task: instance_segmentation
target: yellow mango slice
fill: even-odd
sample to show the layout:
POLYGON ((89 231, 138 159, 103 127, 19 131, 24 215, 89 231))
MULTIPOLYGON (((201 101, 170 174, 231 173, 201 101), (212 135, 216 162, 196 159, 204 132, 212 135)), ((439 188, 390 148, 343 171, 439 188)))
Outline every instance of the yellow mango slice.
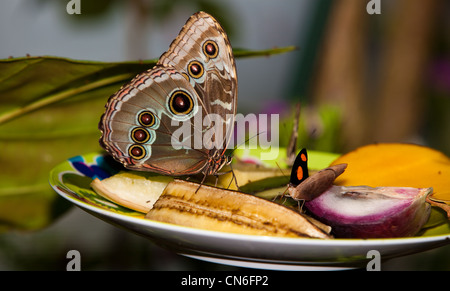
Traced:
POLYGON ((335 185, 352 186, 365 185, 373 187, 384 186, 407 187, 423 188, 432 187, 434 191, 430 198, 448 203, 450 203, 450 158, 441 152, 427 147, 412 144, 392 143, 379 143, 360 147, 336 159, 331 165, 346 163, 348 164, 346 171, 335 180, 335 185))

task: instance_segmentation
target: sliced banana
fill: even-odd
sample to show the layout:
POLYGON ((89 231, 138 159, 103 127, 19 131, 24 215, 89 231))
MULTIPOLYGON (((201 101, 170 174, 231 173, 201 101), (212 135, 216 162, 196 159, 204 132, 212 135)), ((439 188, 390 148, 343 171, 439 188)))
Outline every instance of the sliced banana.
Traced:
POLYGON ((197 228, 211 230, 243 234, 290 237, 302 237, 327 239, 331 237, 328 233, 315 225, 302 215, 288 208, 270 201, 240 192, 202 185, 199 189, 199 184, 180 180, 175 180, 168 184, 163 193, 156 202, 151 210, 147 213, 146 218, 169 223, 197 228))

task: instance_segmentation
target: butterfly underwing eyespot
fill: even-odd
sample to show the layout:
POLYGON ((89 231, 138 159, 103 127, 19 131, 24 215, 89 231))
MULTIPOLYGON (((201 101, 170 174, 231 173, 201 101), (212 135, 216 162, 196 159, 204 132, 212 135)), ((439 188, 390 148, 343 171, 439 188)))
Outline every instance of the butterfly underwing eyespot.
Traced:
POLYGON ((137 127, 139 128, 134 128, 131 133, 131 137, 134 142, 139 143, 145 143, 149 141, 150 139, 150 134, 146 129, 137 127))
POLYGON ((138 116, 138 121, 140 125, 147 127, 152 127, 154 124, 155 126, 156 121, 155 117, 153 113, 149 111, 142 111, 138 116))
POLYGON ((203 53, 209 57, 211 59, 215 58, 218 56, 219 50, 217 45, 214 41, 210 40, 207 40, 203 45, 203 53))
POLYGON ((172 113, 176 115, 185 115, 190 113, 193 109, 193 102, 192 98, 189 94, 184 91, 180 90, 176 90, 178 91, 173 92, 169 100, 169 107, 172 113))
POLYGON ((204 73, 203 66, 200 62, 196 61, 191 61, 188 66, 188 71, 190 76, 197 79, 201 77, 203 74, 204 73))
POLYGON ((145 148, 141 145, 131 145, 129 149, 129 156, 136 160, 140 160, 146 156, 146 152, 145 148))

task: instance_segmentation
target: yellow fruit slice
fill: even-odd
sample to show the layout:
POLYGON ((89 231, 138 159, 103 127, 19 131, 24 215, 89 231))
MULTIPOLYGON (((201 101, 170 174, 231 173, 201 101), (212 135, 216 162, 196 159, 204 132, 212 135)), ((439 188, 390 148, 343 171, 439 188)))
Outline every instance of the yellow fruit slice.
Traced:
POLYGON ((91 186, 98 194, 111 201, 123 206, 139 212, 147 213, 153 206, 163 192, 168 183, 174 180, 173 177, 154 175, 149 175, 146 173, 142 173, 131 171, 127 172, 121 172, 108 178, 102 180, 96 179, 92 181, 91 186))
MULTIPOLYGON (((268 178, 279 176, 283 176, 285 173, 277 168, 267 168, 263 166, 253 164, 249 164, 239 163, 241 164, 234 165, 232 169, 235 176, 237 180, 237 183, 240 187, 252 182, 259 181, 268 178)), ((218 176, 217 185, 218 187, 225 188, 231 190, 238 190, 235 182, 234 181, 232 172, 231 174, 231 169, 232 168, 228 167, 222 171, 227 172, 218 176)), ((216 177, 210 176, 206 181, 211 185, 215 185, 216 177)))
POLYGON ((450 158, 441 152, 427 147, 412 144, 392 143, 381 143, 379 144, 372 144, 358 148, 336 159, 331 165, 346 163, 348 164, 346 171, 334 181, 336 185, 352 186, 365 185, 373 187, 384 186, 407 187, 423 188, 432 187, 434 191, 431 197, 436 200, 443 201, 450 203, 450 158))

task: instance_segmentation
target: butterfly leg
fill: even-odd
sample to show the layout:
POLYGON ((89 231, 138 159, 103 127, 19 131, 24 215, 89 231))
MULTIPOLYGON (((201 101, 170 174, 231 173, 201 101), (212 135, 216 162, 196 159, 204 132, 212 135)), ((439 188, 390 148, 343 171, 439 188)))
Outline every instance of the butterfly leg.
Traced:
POLYGON ((282 193, 280 194, 282 195, 276 195, 272 200, 272 201, 276 201, 277 197, 280 201, 285 197, 287 191, 289 190, 287 189, 282 193))
POLYGON ((240 190, 237 180, 236 175, 235 175, 233 170, 231 170, 232 176, 232 181, 231 179, 229 186, 228 186, 229 188, 231 184, 234 179, 235 185, 238 191, 240 191, 240 190))
POLYGON ((301 213, 302 213, 303 210, 302 210, 304 203, 305 205, 305 200, 301 199, 302 200, 297 200, 298 204, 297 206, 298 208, 298 212, 301 213))
POLYGON ((232 173, 232 178, 229 185, 228 184, 228 189, 231 185, 231 184, 233 181, 234 179, 235 185, 238 191, 240 191, 239 184, 238 186, 237 178, 232 168, 231 164, 230 163, 230 168, 231 168, 230 172, 232 173))
POLYGON ((219 178, 217 174, 215 176, 216 180, 215 181, 215 187, 217 187, 218 181, 219 178))
MULTIPOLYGON (((205 174, 204 174, 203 178, 200 184, 199 185, 199 186, 195 192, 196 194, 200 188, 204 183, 204 182, 206 179, 207 175, 205 174)), ((216 179, 216 183, 217 185, 217 181, 216 179)))
POLYGON ((240 190, 237 180, 236 175, 235 175, 233 170, 230 170, 230 171, 218 173, 216 175, 216 185, 217 183, 219 174, 220 175, 222 175, 230 173, 232 174, 232 177, 228 186, 227 189, 229 189, 231 185, 233 182, 233 180, 237 189, 237 191, 241 191, 240 190))
MULTIPOLYGON (((227 189, 229 189, 234 180, 237 190, 237 191, 241 191, 240 190, 237 180, 236 176, 232 168, 231 169, 231 170, 223 172, 218 172, 214 174, 212 174, 216 177, 215 186, 216 188, 218 183, 219 177, 221 175, 225 175, 231 173, 232 175, 232 177, 228 186, 227 189)), ((230 166, 231 168, 231 165, 230 166)))
POLYGON ((219 178, 219 176, 224 175, 230 173, 232 173, 232 179, 230 181, 229 185, 227 187, 228 190, 234 180, 238 191, 240 191, 235 174, 234 173, 231 169, 230 171, 222 172, 214 174, 214 175, 216 179, 215 183, 215 187, 217 187, 218 182, 219 178))

